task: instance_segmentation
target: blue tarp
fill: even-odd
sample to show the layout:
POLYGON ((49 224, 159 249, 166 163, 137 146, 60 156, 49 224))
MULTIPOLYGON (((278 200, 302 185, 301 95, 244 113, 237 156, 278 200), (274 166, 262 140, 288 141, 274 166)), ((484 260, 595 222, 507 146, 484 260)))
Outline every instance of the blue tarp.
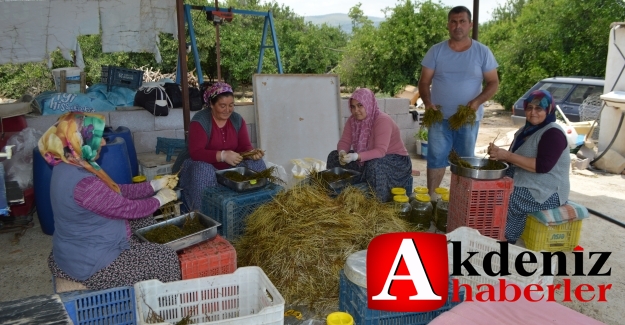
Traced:
POLYGON ((35 100, 43 115, 59 115, 70 111, 91 112, 97 112, 114 111, 117 106, 134 106, 134 98, 136 91, 128 88, 113 86, 110 92, 106 92, 106 85, 102 84, 95 84, 89 88, 85 94, 79 94, 51 92, 53 91, 44 92, 37 96, 35 100))

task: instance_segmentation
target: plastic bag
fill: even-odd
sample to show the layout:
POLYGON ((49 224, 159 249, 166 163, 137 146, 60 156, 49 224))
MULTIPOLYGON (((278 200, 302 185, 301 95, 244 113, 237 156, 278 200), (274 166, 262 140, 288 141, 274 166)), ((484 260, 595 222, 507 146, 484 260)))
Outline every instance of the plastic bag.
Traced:
POLYGON ((286 171, 283 166, 277 165, 271 162, 267 161, 265 161, 266 166, 267 168, 276 167, 276 169, 273 173, 272 176, 279 178, 286 183, 288 182, 288 177, 286 171))
POLYGON ((320 160, 315 158, 305 158, 301 159, 296 159, 290 160, 294 165, 291 171, 293 176, 297 178, 305 178, 312 170, 321 171, 326 170, 326 162, 320 160))
POLYGON ((24 190, 33 186, 33 150, 38 144, 38 140, 44 133, 29 127, 24 129, 19 133, 13 136, 7 141, 7 145, 14 145, 12 158, 3 161, 6 173, 6 179, 10 181, 16 181, 21 189, 24 190))

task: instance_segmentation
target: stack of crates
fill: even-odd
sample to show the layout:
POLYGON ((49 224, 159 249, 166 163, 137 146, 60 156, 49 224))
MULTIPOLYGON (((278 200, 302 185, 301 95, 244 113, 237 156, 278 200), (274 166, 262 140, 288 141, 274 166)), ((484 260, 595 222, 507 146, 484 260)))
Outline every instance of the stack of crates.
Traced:
POLYGON ((237 192, 221 185, 206 188, 203 194, 202 201, 201 212, 219 222, 222 226, 219 230, 220 235, 231 241, 243 234, 245 226, 245 218, 257 209, 259 206, 272 200, 275 195, 283 189, 282 186, 269 182, 267 186, 250 192, 237 192))
POLYGON ((189 247, 178 253, 181 267, 182 280, 232 273, 237 269, 237 261, 236 252, 233 246, 225 239, 218 235, 216 237, 193 246, 189 247))
POLYGON ((448 299, 444 306, 437 310, 428 312, 392 312, 368 309, 367 304, 367 289, 358 285, 350 280, 345 276, 345 272, 341 269, 339 283, 339 310, 344 311, 351 315, 354 319, 354 324, 365 325, 399 324, 406 325, 423 325, 427 324, 442 313, 449 310, 464 300, 464 290, 459 293, 458 301, 453 302, 453 291, 449 289, 448 299))
POLYGON ((452 174, 451 178, 449 207, 448 214, 447 231, 450 232, 457 228, 465 226, 478 230, 482 235, 499 240, 505 240, 505 229, 509 202, 509 198, 513 190, 513 180, 509 177, 493 180, 477 180, 452 174))
POLYGON ((113 86, 125 87, 130 89, 137 90, 142 84, 144 71, 140 70, 128 69, 119 67, 111 66, 107 66, 103 65, 101 68, 101 83, 107 85, 107 91, 110 92, 113 86))
POLYGON ((59 294, 67 312, 74 325, 108 324, 127 325, 136 325, 135 291, 134 287, 128 286, 96 291, 78 291, 59 294))
POLYGON ((139 175, 144 175, 147 181, 153 180, 156 176, 161 175, 171 174, 172 172, 173 162, 167 162, 166 155, 162 154, 157 154, 151 152, 147 153, 143 153, 137 154, 138 165, 138 169, 139 175))

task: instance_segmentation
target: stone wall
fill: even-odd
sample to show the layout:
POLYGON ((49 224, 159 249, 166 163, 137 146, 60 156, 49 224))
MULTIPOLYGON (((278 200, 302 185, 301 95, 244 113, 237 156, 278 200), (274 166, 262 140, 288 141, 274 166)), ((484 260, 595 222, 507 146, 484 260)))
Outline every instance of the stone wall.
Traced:
MULTIPOLYGON (((172 109, 168 116, 156 117, 144 109, 127 108, 123 110, 108 112, 100 112, 106 117, 107 125, 116 128, 120 126, 128 127, 131 131, 137 153, 154 152, 156 145, 156 137, 177 138, 184 139, 184 131, 182 109, 172 109)), ((398 125, 405 145, 411 154, 415 154, 415 141, 414 134, 418 131, 419 123, 413 120, 409 110, 409 99, 391 98, 386 99, 378 99, 379 108, 389 114, 398 125)), ((252 145, 257 147, 257 131, 254 104, 235 106, 235 111, 242 115, 246 122, 252 145)), ((46 116, 27 117, 28 126, 44 132, 57 120, 58 115, 50 115, 46 116)), ((351 114, 348 107, 348 99, 341 99, 341 133, 346 120, 351 114)), ((191 112, 191 116, 197 112, 191 112)))

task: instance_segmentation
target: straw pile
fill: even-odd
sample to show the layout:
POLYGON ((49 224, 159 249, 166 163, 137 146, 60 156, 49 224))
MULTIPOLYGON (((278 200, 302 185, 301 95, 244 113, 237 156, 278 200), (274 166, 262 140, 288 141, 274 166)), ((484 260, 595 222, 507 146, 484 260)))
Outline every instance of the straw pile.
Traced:
POLYGON ((329 308, 336 308, 338 302, 339 272, 343 267, 347 257, 357 251, 366 249, 370 241, 377 235, 392 232, 416 231, 409 223, 399 218, 397 210, 390 204, 384 204, 374 199, 367 198, 363 192, 350 186, 335 198, 330 198, 318 179, 309 185, 298 185, 291 189, 280 193, 272 201, 261 206, 247 218, 245 235, 234 243, 239 259, 239 266, 257 265, 261 267, 285 299, 287 304, 306 304, 311 310, 321 313, 329 308))

